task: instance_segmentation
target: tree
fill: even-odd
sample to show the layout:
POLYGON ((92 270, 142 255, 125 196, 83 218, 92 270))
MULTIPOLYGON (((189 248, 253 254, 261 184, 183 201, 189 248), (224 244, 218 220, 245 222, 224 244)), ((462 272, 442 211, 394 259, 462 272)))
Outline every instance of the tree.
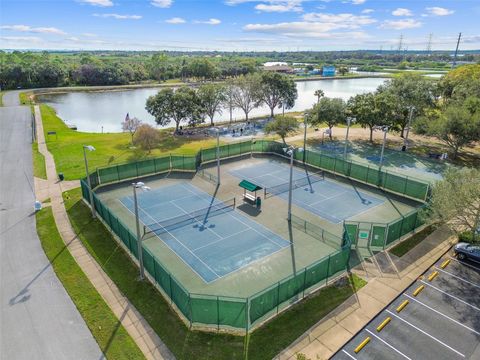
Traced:
POLYGON ((357 123, 361 125, 364 128, 369 128, 370 132, 370 142, 373 142, 373 131, 375 126, 390 125, 389 120, 391 122, 394 100, 391 95, 387 93, 376 92, 372 93, 360 94, 350 98, 347 103, 347 113, 355 117, 357 123))
POLYGON ((204 110, 205 114, 209 116, 212 127, 214 124, 213 120, 215 113, 222 114, 221 107, 222 103, 226 100, 225 90, 225 86, 218 84, 206 84, 200 86, 197 93, 202 106, 204 110))
POLYGON ((274 116, 274 109, 277 107, 282 106, 287 109, 292 108, 298 95, 298 94, 295 82, 289 77, 283 74, 272 72, 263 72, 261 75, 261 85, 259 91, 259 99, 263 102, 270 108, 272 119, 274 116))
POLYGON ((299 126, 298 120, 292 117, 284 116, 279 116, 265 126, 265 133, 270 134, 274 133, 280 136, 284 144, 286 144, 285 139, 288 135, 294 133, 298 130, 299 126))
POLYGON ((467 229, 472 233, 474 242, 480 241, 477 231, 480 227, 480 170, 475 168, 467 168, 459 169, 451 167, 445 172, 443 180, 436 182, 433 186, 431 199, 429 209, 430 215, 433 219, 443 221, 454 231, 458 233, 467 229))
POLYGON ((224 106, 229 108, 230 122, 232 122, 232 112, 235 107, 234 101, 233 100, 233 96, 235 92, 235 86, 234 82, 231 81, 227 83, 225 90, 225 95, 224 106))
POLYGON ((140 146, 143 150, 147 150, 150 155, 151 150, 157 146, 160 140, 160 136, 158 130, 148 124, 143 124, 137 128, 134 138, 134 144, 140 146))
POLYGON ((340 66, 337 70, 341 75, 342 76, 346 75, 349 71, 349 69, 348 68, 344 66, 340 66))
POLYGON ((324 97, 311 109, 307 111, 306 115, 307 123, 313 126, 317 126, 325 122, 330 130, 329 136, 332 140, 332 128, 336 125, 345 122, 346 116, 346 104, 344 100, 340 98, 328 98, 324 97))
POLYGON ((449 105, 445 111, 435 118, 429 121, 426 125, 426 134, 432 136, 436 137, 447 145, 452 150, 454 159, 456 158, 459 150, 468 145, 476 141, 480 140, 480 110, 476 110, 476 107, 470 108, 466 106, 460 106, 456 104, 449 105))
POLYGON ((321 98, 325 96, 325 94, 323 90, 319 89, 315 91, 314 94, 317 98, 317 103, 319 102, 321 98))
POLYGON ((244 111, 246 120, 248 121, 248 115, 252 110, 258 106, 261 101, 260 96, 260 89, 261 85, 259 75, 245 75, 247 76, 242 76, 235 80, 234 85, 232 88, 232 104, 236 107, 241 109, 244 111))
POLYGON ((137 119, 136 117, 130 118, 128 112, 125 119, 122 123, 122 130, 125 132, 129 132, 131 136, 131 141, 133 145, 133 139, 135 134, 138 129, 142 124, 141 120, 137 119))
POLYGON ((148 97, 146 104, 146 110, 155 117, 155 121, 162 126, 168 125, 173 120, 176 125, 175 132, 178 132, 179 126, 182 121, 188 121, 189 125, 195 125, 196 123, 203 122, 202 108, 199 99, 195 90, 187 86, 183 86, 175 90, 168 88, 162 89, 155 95, 148 97))
POLYGON ((403 139, 405 129, 408 125, 410 114, 410 108, 413 107, 413 115, 418 116, 423 115, 426 109, 433 107, 435 102, 434 89, 434 83, 430 80, 421 75, 413 73, 405 73, 395 77, 384 85, 380 86, 378 91, 388 93, 395 98, 393 116, 392 120, 395 121, 391 124, 401 131, 401 136, 403 139))

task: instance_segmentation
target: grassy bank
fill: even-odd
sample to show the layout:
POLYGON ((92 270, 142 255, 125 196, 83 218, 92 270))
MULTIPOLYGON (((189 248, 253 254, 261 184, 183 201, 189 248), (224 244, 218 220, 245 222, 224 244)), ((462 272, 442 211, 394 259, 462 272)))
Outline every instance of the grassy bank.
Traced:
POLYGON ((354 276, 352 283, 335 284, 323 289, 309 299, 293 307, 250 335, 248 339, 240 336, 190 331, 171 309, 157 290, 149 282, 138 282, 138 269, 116 242, 106 228, 97 220, 92 220, 89 209, 81 200, 81 194, 79 188, 64 194, 65 203, 70 220, 79 237, 104 270, 136 307, 178 359, 207 359, 224 360, 245 359, 266 359, 270 359, 300 336, 329 312, 351 296, 354 291, 366 283, 362 280, 354 276), (248 350, 244 347, 247 339, 248 341, 248 350))
POLYGON ((35 177, 43 179, 47 179, 45 160, 44 156, 38 151, 38 142, 33 142, 32 145, 33 168, 33 172, 35 177))
POLYGON ((393 247, 389 250, 390 253, 398 257, 401 257, 407 253, 412 249, 423 241, 423 240, 437 229, 436 225, 432 224, 427 226, 423 229, 410 237, 410 238, 401 242, 397 245, 393 247))
POLYGON ((57 276, 60 280, 86 323, 107 359, 115 360, 120 359, 144 359, 143 354, 90 282, 68 251, 56 227, 51 208, 47 207, 36 213, 36 225, 41 244, 57 276))
POLYGON ((83 145, 93 145, 97 150, 88 154, 89 164, 92 170, 98 167, 139 160, 151 157, 156 157, 174 152, 178 154, 190 155, 195 153, 201 148, 212 147, 215 143, 215 139, 198 140, 176 137, 172 135, 172 129, 160 131, 161 137, 158 147, 149 154, 143 150, 131 148, 131 136, 127 133, 87 133, 79 132, 69 129, 65 124, 56 114, 53 108, 44 104, 40 105, 46 141, 49 151, 53 154, 58 172, 63 172, 67 180, 78 179, 85 175, 83 152, 83 145), (48 135, 48 131, 56 131, 57 135, 48 135))

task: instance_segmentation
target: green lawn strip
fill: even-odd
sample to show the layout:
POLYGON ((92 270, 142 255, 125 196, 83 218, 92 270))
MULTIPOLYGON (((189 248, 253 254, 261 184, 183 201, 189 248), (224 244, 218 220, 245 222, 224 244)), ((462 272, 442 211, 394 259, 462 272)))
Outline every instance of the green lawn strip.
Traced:
POLYGON ((58 233, 51 208, 47 207, 36 213, 36 221, 37 231, 43 248, 55 272, 77 308, 107 359, 115 360, 120 359, 145 359, 143 354, 90 282, 73 258, 58 233))
MULTIPOLYGON (((92 220, 89 208, 82 202, 80 189, 75 189, 63 194, 70 220, 80 239, 106 272, 148 322, 162 340, 178 359, 205 359, 226 360, 244 358, 244 337, 222 334, 190 331, 172 310, 158 291, 148 282, 138 282, 138 269, 116 242, 108 230, 97 220, 92 220)), ((317 294, 293 307, 251 334, 248 347, 249 359, 264 359, 271 358, 294 341, 329 312, 353 294, 353 288, 346 283, 342 285, 336 284, 320 290, 317 294)), ((357 289, 363 286, 366 282, 353 275, 352 285, 357 289)))
POLYGON ((366 281, 353 274, 352 275, 349 282, 345 281, 323 288, 313 296, 307 300, 301 302, 285 312, 281 314, 261 328, 255 331, 250 335, 248 360, 256 360, 271 359, 280 352, 292 343, 321 319, 350 297, 357 290, 366 285, 366 281))
POLYGON ((22 92, 20 93, 19 94, 19 100, 21 105, 24 105, 31 104, 31 102, 30 95, 26 92, 22 92))
POLYGON ((79 189, 75 189, 64 194, 65 203, 70 220, 76 232, 83 243, 108 275, 148 322, 162 340, 178 359, 243 359, 243 337, 223 334, 207 333, 195 331, 190 331, 171 309, 162 296, 148 281, 138 282, 138 269, 115 241, 109 231, 97 220, 92 220, 90 210, 84 203, 80 201, 81 193, 79 189))
POLYGON ((92 170, 99 167, 157 157, 171 153, 182 155, 194 155, 202 148, 214 147, 216 139, 211 138, 200 140, 194 140, 182 137, 172 136, 173 129, 162 130, 159 146, 149 154, 143 150, 131 148, 131 136, 127 133, 87 133, 70 130, 56 114, 54 109, 44 104, 40 105, 46 142, 49 150, 53 155, 55 160, 57 171, 64 173, 66 180, 78 179, 85 175, 83 152, 83 145, 93 145, 97 151, 88 153, 89 165, 92 170), (55 131, 57 135, 47 135, 51 131, 55 131))
POLYGON ((5 91, 0 91, 0 107, 3 107, 3 96, 5 93, 5 91))
POLYGON ((34 176, 38 178, 45 179, 47 179, 45 160, 44 156, 38 150, 38 142, 33 142, 32 145, 33 164, 33 168, 34 176))
POLYGON ((401 242, 389 250, 390 253, 398 257, 401 257, 420 243, 428 236, 436 230, 437 226, 433 224, 425 227, 425 228, 411 236, 411 237, 401 242))

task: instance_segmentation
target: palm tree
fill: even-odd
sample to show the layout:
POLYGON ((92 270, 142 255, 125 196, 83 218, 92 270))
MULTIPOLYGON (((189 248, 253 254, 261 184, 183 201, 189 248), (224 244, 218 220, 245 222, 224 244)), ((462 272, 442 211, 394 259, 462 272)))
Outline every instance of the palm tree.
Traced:
POLYGON ((318 104, 321 98, 325 96, 324 91, 320 89, 316 90, 314 94, 317 98, 317 104, 318 104))

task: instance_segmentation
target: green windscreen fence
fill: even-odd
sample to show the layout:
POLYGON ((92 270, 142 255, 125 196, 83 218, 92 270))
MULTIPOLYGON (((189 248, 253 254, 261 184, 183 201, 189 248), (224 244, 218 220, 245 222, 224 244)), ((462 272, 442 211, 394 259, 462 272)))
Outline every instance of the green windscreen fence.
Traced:
POLYGON ((353 245, 357 245, 359 234, 359 229, 367 229, 368 233, 368 246, 374 248, 385 248, 389 245, 397 241, 406 235, 413 232, 421 226, 424 225, 424 221, 421 215, 422 207, 412 211, 389 223, 381 224, 366 222, 345 221, 344 224, 346 231, 353 240, 353 245))
MULTIPOLYGON (((158 259, 147 250, 143 248, 143 255, 145 268, 168 300, 189 323, 217 327, 244 329, 248 330, 326 283, 346 270, 348 266, 351 245, 356 243, 359 230, 364 228, 362 224, 345 222, 343 237, 339 237, 301 219, 293 223, 299 229, 336 248, 329 256, 319 260, 249 298, 234 298, 189 293, 158 259)), ((374 168, 306 150, 305 154, 296 154, 296 160, 305 161, 308 165, 420 200, 424 200, 428 197, 429 185, 413 179, 388 173, 374 168)), ((96 169, 90 176, 92 187, 155 174, 173 170, 195 172, 202 163, 214 162, 217 157, 217 148, 204 149, 192 156, 173 155, 96 169)), ((369 245, 377 247, 384 247, 423 224, 421 217, 416 210, 389 224, 371 224, 370 239, 369 245)), ((99 215, 135 259, 139 256, 136 235, 94 194, 94 205, 99 215)), ((220 146, 219 154, 222 159, 254 153, 276 154, 285 157, 282 143, 264 140, 254 140, 220 146)), ((81 179, 82 197, 89 203, 89 189, 86 179, 81 179)))

